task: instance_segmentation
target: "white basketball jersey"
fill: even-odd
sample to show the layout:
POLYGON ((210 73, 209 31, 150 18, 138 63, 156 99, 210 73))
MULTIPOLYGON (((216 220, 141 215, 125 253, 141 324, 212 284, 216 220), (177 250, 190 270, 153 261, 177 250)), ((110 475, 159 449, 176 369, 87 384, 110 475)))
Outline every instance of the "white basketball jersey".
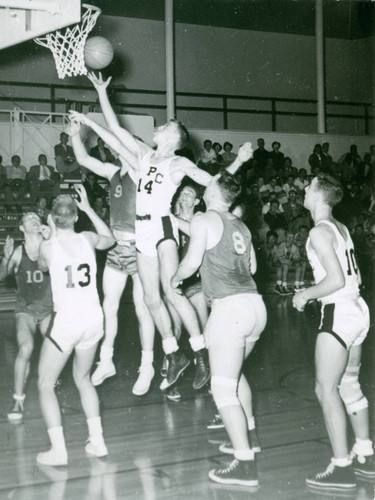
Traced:
MULTIPOLYGON (((323 298, 319 299, 323 304, 333 303, 340 298, 359 295, 360 275, 359 269, 355 257, 354 250, 354 246, 348 230, 345 226, 346 236, 346 241, 342 236, 335 224, 327 220, 322 220, 315 225, 326 224, 332 228, 336 236, 337 244, 336 252, 345 280, 345 284, 341 289, 323 298)), ((306 249, 308 258, 313 271, 314 279, 317 284, 325 278, 326 272, 321 263, 308 238, 306 245, 306 249)))
POLYGON ((137 216, 145 216, 149 215, 153 218, 165 216, 170 213, 172 197, 176 191, 178 186, 174 183, 170 177, 170 164, 176 157, 169 158, 159 163, 154 164, 151 158, 154 152, 152 151, 143 156, 140 162, 140 174, 137 187, 136 200, 136 212, 137 216))
MULTIPOLYGON (((96 274, 97 270, 95 254, 85 236, 79 235, 81 247, 76 256, 72 257, 66 254, 56 237, 51 239, 52 247, 52 257, 49 270, 50 274, 54 306, 54 310, 57 311, 64 307, 72 309, 76 309, 84 303, 99 304, 99 300, 96 283, 96 274)), ((81 314, 86 314, 83 310, 81 314)))

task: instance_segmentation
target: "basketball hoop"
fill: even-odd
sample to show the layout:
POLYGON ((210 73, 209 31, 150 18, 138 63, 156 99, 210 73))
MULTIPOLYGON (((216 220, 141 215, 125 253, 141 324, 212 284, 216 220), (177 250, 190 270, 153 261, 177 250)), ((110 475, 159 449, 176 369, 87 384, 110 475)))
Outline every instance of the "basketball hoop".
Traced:
POLYGON ((64 32, 58 31, 46 34, 44 37, 34 39, 36 43, 51 50, 55 61, 58 77, 62 79, 67 76, 87 75, 87 70, 84 59, 84 48, 88 34, 94 26, 101 11, 98 7, 83 3, 82 7, 86 9, 81 18, 81 22, 71 27, 66 28, 64 32))

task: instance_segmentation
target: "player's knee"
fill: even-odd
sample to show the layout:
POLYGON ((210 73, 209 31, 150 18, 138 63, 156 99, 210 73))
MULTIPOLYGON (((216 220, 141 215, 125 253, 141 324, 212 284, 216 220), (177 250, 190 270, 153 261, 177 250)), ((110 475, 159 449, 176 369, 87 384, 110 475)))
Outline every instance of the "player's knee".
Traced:
POLYGON ((103 308, 104 314, 109 315, 116 315, 118 311, 119 307, 119 302, 116 298, 108 296, 105 296, 103 302, 103 308))
POLYGON ((161 297, 159 292, 153 291, 154 292, 145 291, 144 296, 144 301, 146 305, 150 310, 159 309, 161 306, 161 301, 162 303, 161 297))
POLYGON ((23 342, 19 347, 18 352, 18 356, 22 359, 28 361, 31 357, 33 350, 33 343, 31 342, 23 342))
POLYGON ((346 408, 348 414, 355 414, 359 411, 366 409, 368 406, 368 402, 367 398, 363 395, 360 384, 358 379, 359 375, 360 366, 356 366, 358 367, 351 368, 345 372, 341 380, 339 388, 339 392, 342 399, 346 408))
POLYGON ((87 383, 91 383, 90 378, 90 374, 88 373, 82 373, 77 370, 73 370, 73 379, 75 384, 78 389, 79 390, 84 387, 87 383))
POLYGON ((41 393, 52 391, 54 390, 55 384, 56 381, 51 379, 48 373, 40 372, 38 376, 38 388, 41 393))
POLYGON ((216 376, 212 376, 211 381, 211 389, 212 395, 216 405, 219 410, 226 407, 235 406, 239 406, 240 402, 238 398, 237 393, 238 380, 231 378, 216 376))

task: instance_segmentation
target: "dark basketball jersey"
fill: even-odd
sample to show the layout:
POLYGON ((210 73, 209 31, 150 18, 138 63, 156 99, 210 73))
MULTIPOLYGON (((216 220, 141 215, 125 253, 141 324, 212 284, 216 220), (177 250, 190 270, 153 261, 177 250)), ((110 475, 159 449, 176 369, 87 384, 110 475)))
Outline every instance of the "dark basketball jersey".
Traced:
POLYGON ((23 244, 22 246, 22 254, 20 263, 15 277, 17 285, 17 301, 18 305, 31 306, 36 306, 35 310, 39 312, 48 311, 52 311, 53 309, 52 294, 49 274, 43 273, 38 266, 38 261, 32 261, 28 256, 23 244))
MULTIPOLYGON (((178 247, 179 255, 179 260, 182 261, 186 254, 188 249, 190 238, 190 237, 181 231, 179 231, 179 249, 178 247)), ((183 281, 183 289, 192 285, 196 284, 196 283, 201 281, 199 270, 191 276, 187 278, 183 281)))
POLYGON ((223 223, 223 233, 220 241, 212 249, 206 250, 200 270, 203 290, 209 305, 215 299, 223 298, 228 296, 245 293, 257 293, 256 285, 250 271, 251 245, 251 236, 249 230, 239 218, 229 219, 227 215, 222 213, 216 212, 220 217, 223 223))
POLYGON ((120 169, 113 176, 110 182, 110 225, 112 229, 135 233, 135 220, 136 198, 136 186, 128 173, 122 176, 120 174, 120 169))

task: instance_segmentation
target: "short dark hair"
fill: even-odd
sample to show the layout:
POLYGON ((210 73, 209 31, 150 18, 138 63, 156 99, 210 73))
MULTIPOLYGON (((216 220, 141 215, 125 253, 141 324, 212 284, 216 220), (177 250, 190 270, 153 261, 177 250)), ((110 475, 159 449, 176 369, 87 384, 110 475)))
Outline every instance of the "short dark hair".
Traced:
POLYGON ((266 235, 266 239, 269 239, 269 237, 274 236, 276 240, 278 239, 278 235, 276 231, 270 230, 268 231, 267 231, 266 235))
POLYGON ((235 177, 228 172, 224 171, 218 179, 217 182, 219 186, 225 201, 230 205, 232 205, 241 192, 241 186, 235 177))
POLYGON ((324 194, 324 199, 327 204, 332 207, 338 204, 342 200, 343 196, 343 188, 341 182, 336 179, 328 174, 323 173, 319 173, 317 177, 316 188, 317 189, 324 194))
POLYGON ((227 142, 224 142, 223 146, 224 150, 226 146, 229 146, 231 150, 232 148, 233 150, 233 144, 229 143, 231 142, 225 141, 227 142))
POLYGON ((221 151, 222 147, 220 143, 216 142, 214 142, 212 147, 213 147, 214 150, 215 146, 219 146, 221 151))
POLYGON ((280 142, 276 141, 275 140, 272 144, 272 148, 275 146, 273 145, 278 145, 280 149, 281 145, 280 142))
POLYGON ((56 197, 56 202, 52 209, 51 213, 53 220, 55 224, 58 228, 65 229, 69 228, 73 226, 77 215, 77 207, 75 202, 73 198, 69 195, 60 195, 56 197))

